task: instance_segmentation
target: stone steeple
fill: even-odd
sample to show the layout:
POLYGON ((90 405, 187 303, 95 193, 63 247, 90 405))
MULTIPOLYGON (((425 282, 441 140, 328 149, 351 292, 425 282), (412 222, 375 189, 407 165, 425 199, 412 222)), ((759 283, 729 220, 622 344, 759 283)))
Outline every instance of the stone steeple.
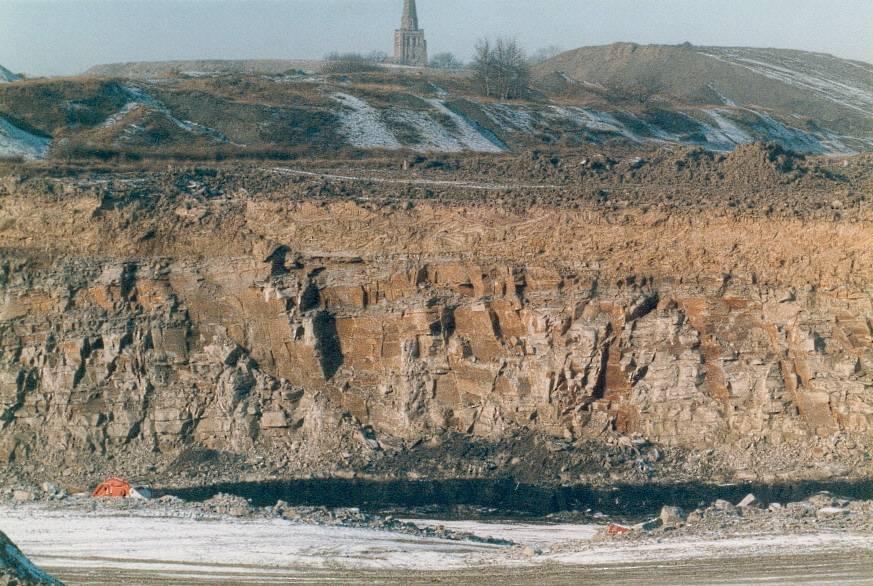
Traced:
POLYGON ((426 67, 428 62, 427 45, 423 30, 419 29, 416 0, 404 0, 403 13, 401 21, 401 28, 395 31, 395 61, 400 64, 413 66, 426 67))
POLYGON ((415 0, 404 0, 404 4, 403 15, 401 23, 401 30, 408 31, 418 31, 418 20, 416 4, 415 0))

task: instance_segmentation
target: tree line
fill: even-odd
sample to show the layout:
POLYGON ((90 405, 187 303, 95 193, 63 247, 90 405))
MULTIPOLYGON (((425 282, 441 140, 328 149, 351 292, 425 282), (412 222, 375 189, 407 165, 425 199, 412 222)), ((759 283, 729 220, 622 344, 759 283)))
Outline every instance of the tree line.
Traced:
MULTIPOLYGON (((511 99, 523 97, 527 89, 531 76, 531 66, 544 61, 560 53, 561 49, 555 46, 539 49, 529 57, 517 39, 509 37, 502 37, 495 40, 483 38, 477 43, 473 59, 467 64, 450 52, 443 52, 433 55, 429 63, 430 68, 449 71, 470 70, 479 92, 486 96, 501 99, 511 99)), ((348 73, 372 71, 378 69, 380 65, 389 61, 388 55, 381 52, 375 52, 367 55, 356 53, 333 53, 325 57, 326 64, 323 70, 328 73, 348 73)))

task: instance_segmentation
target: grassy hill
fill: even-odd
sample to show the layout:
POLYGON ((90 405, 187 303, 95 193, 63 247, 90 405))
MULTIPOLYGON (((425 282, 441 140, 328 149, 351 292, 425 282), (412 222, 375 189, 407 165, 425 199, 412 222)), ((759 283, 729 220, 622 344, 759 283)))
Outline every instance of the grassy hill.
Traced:
POLYGON ((867 75, 873 66, 821 55, 775 50, 617 45, 566 52, 539 66, 527 99, 499 102, 479 96, 468 73, 389 68, 353 74, 310 73, 296 69, 274 73, 248 73, 244 61, 224 71, 218 61, 203 70, 166 69, 168 64, 108 66, 84 77, 15 81, 0 86, 0 157, 79 159, 92 157, 213 158, 298 158, 394 151, 453 153, 613 147, 645 150, 671 144, 695 146, 714 151, 728 151, 748 142, 776 142, 784 148, 807 154, 848 154, 873 150, 873 89, 867 75), (138 73, 162 71, 163 78, 138 78, 138 73))
POLYGON ((651 92, 694 104, 706 104, 756 108, 812 120, 839 133, 873 133, 873 65, 816 53, 774 49, 697 47, 691 45, 669 46, 620 43, 606 46, 581 48, 561 54, 537 67, 537 76, 542 80, 557 73, 580 85, 651 92))

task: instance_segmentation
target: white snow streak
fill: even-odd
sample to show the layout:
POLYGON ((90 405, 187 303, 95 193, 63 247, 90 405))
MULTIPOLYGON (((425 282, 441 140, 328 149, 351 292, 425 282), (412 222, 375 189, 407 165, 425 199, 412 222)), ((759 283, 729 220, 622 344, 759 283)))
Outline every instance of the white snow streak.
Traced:
POLYGON ((442 114, 450 118, 454 123, 457 129, 457 137, 460 143, 464 145, 466 149, 479 152, 503 152, 504 149, 493 142, 472 125, 466 118, 456 113, 447 107, 442 101, 434 99, 428 99, 427 102, 442 114))
POLYGON ((48 153, 52 139, 34 135, 19 128, 0 115, 0 158, 21 158, 32 160, 45 158, 48 153))
MULTIPOLYGON (((161 114, 177 127, 187 132, 201 136, 207 137, 224 144, 234 144, 224 134, 219 131, 188 120, 182 120, 176 117, 167 106, 140 88, 133 85, 125 85, 124 90, 130 96, 130 101, 119 111, 106 119, 102 124, 101 128, 110 128, 119 124, 132 112, 139 108, 143 108, 147 110, 161 114)), ((134 131, 140 127, 133 125, 134 131)))
POLYGON ((363 100, 345 93, 336 93, 332 97, 344 106, 340 114, 340 121, 343 134, 351 145, 360 148, 380 148, 396 150, 403 147, 380 117, 379 111, 368 104, 363 100))
MULTIPOLYGON (((840 105, 868 114, 873 114, 873 92, 870 81, 873 77, 873 67, 862 64, 850 64, 855 67, 866 71, 865 87, 853 84, 848 80, 828 73, 826 63, 806 62, 785 58, 772 61, 764 61, 767 55, 760 51, 739 49, 701 50, 701 54, 720 61, 741 67, 768 78, 796 87, 812 91, 828 100, 840 105)), ((818 60, 829 59, 824 56, 818 56, 818 60)))
POLYGON ((379 110, 361 99, 346 93, 335 93, 332 97, 343 106, 340 115, 341 133, 351 145, 360 148, 379 148, 393 150, 408 148, 422 152, 458 152, 465 151, 488 152, 502 152, 502 148, 493 142, 463 117, 449 109, 442 101, 434 99, 423 99, 433 110, 428 111, 395 108, 388 110, 379 110), (419 140, 411 144, 401 142, 390 128, 390 121, 410 127, 419 140), (433 117, 434 112, 451 120, 451 127, 443 124, 433 117))
POLYGON ((721 150, 731 150, 738 145, 753 142, 754 138, 748 133, 742 129, 732 120, 727 117, 728 111, 719 109, 703 110, 711 119, 715 121, 717 127, 713 127, 709 125, 704 125, 707 142, 714 148, 721 150))

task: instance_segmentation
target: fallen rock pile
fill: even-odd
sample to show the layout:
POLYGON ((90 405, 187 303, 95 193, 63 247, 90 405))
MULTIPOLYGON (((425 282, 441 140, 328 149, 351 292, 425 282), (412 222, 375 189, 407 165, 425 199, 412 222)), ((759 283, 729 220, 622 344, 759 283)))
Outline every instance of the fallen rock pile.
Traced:
POLYGON ((736 504, 720 499, 706 507, 697 509, 687 514, 678 507, 664 507, 659 518, 627 527, 620 526, 628 530, 604 529, 598 539, 641 539, 671 537, 713 537, 752 534, 801 534, 816 531, 847 531, 873 534, 873 502, 839 497, 827 492, 822 492, 802 501, 787 504, 777 503, 764 504, 752 493, 736 504))

